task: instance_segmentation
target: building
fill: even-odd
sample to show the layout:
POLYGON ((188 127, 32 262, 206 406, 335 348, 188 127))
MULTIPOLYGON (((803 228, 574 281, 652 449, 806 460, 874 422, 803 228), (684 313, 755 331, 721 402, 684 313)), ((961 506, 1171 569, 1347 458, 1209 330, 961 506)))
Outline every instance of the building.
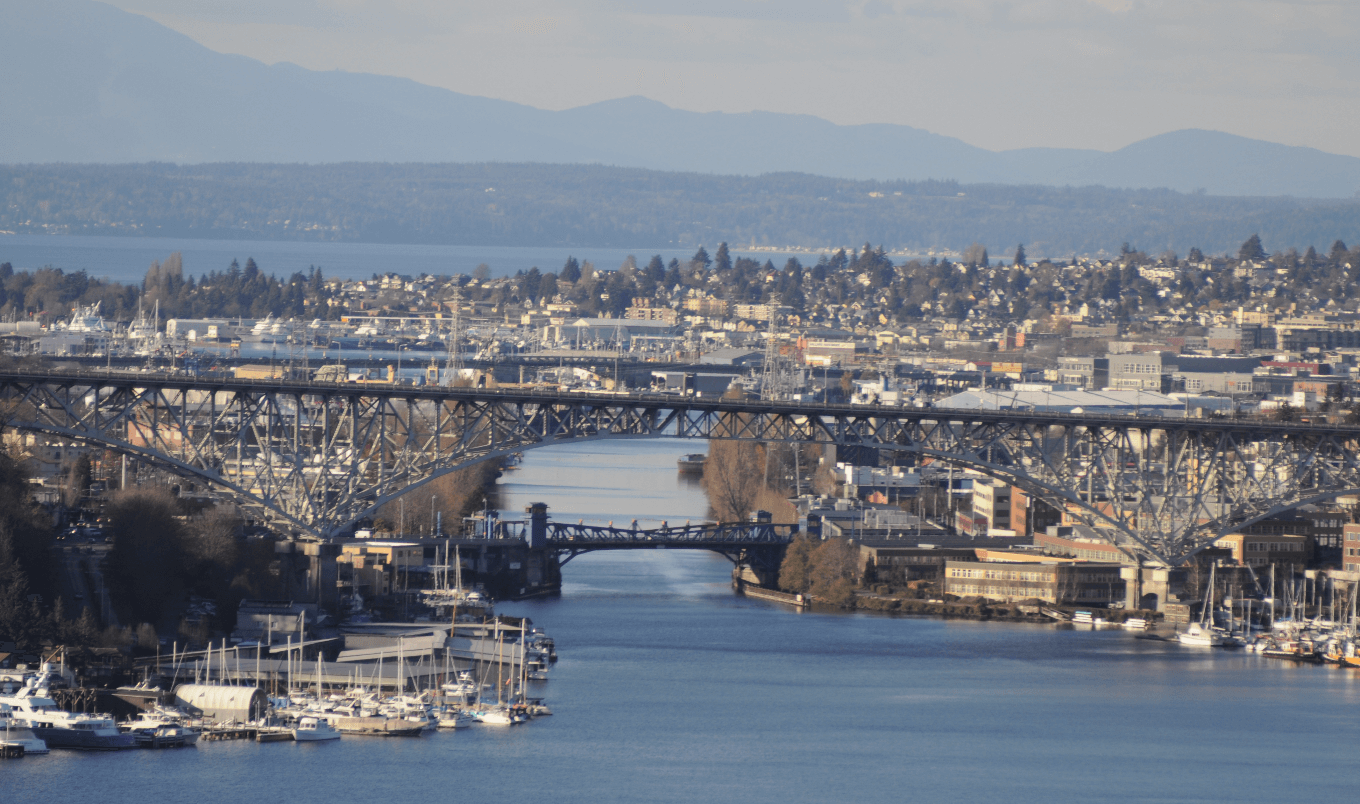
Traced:
POLYGON ((545 337, 550 343, 569 344, 579 347, 604 346, 612 348, 631 348, 634 338, 675 335, 676 326, 663 320, 649 320, 598 318, 582 318, 569 323, 559 325, 553 324, 545 327, 545 337))
POLYGON ((1216 541, 1213 546, 1229 550, 1234 561, 1244 566, 1259 567, 1275 564, 1285 566, 1302 566, 1309 563, 1311 551, 1311 539, 1304 535, 1248 533, 1229 534, 1216 541))
POLYGON ((314 627, 317 623, 318 607, 315 603, 299 603, 290 601, 243 600, 238 607, 236 625, 232 635, 244 641, 259 641, 268 644, 276 644, 291 638, 293 642, 302 642, 306 629, 309 624, 314 627))
POLYGON ((679 314, 674 308, 653 305, 650 299, 641 299, 625 310, 625 319, 645 321, 660 321, 672 326, 678 324, 679 314))
POLYGON ((944 547, 928 544, 905 545, 898 541, 876 541, 864 540, 858 542, 861 560, 871 571, 876 582, 902 585, 917 580, 937 580, 942 578, 946 561, 968 561, 976 559, 976 550, 971 547, 944 547))
POLYGON ((1343 550, 1342 563, 1343 569, 1347 571, 1360 571, 1360 524, 1346 524, 1343 528, 1343 550))
POLYGON ((1176 356, 1172 368, 1172 380, 1183 384, 1185 392, 1192 394, 1213 393, 1228 395, 1253 393, 1254 372, 1262 365, 1259 359, 1247 357, 1198 357, 1176 356))
POLYGON ((729 315, 730 304, 727 300, 698 296, 690 296, 683 301, 683 309, 701 316, 711 318, 725 318, 729 315))
POLYGON ((1008 535, 1013 532, 1011 519, 1012 509, 1012 490, 1010 485, 999 481, 979 479, 973 483, 972 508, 975 528, 985 527, 987 535, 1001 535, 997 531, 1003 531, 1008 535), (985 520, 986 526, 979 520, 985 520))
POLYGON ((1070 385, 1085 389, 1100 389, 1109 385, 1109 359, 1105 357, 1060 357, 1058 361, 1057 380, 1059 384, 1070 385))
POLYGON ((947 560, 945 564, 945 593, 961 597, 977 597, 1010 602, 1035 599, 1057 605, 1082 605, 1106 607, 1125 600, 1124 566, 1117 564, 1055 560, 1050 558, 1041 561, 1026 557, 1026 560, 988 561, 947 560))
POLYGON ((1053 525, 1042 531, 1036 530, 1034 534, 1034 544, 1046 555, 1056 556, 1088 561, 1134 565, 1136 561, 1109 541, 1098 538, 1095 532, 1085 525, 1053 525))
POLYGON ((1167 353, 1159 351, 1146 351, 1148 352, 1111 353, 1107 355, 1110 387, 1119 390, 1141 390, 1164 393, 1170 391, 1170 379, 1164 359, 1167 353))
POLYGON ((1308 523, 1308 535, 1312 536, 1315 547, 1319 549, 1336 550, 1342 548, 1343 528, 1349 521, 1349 516, 1342 510, 1328 510, 1312 505, 1305 505, 1296 510, 1308 523))

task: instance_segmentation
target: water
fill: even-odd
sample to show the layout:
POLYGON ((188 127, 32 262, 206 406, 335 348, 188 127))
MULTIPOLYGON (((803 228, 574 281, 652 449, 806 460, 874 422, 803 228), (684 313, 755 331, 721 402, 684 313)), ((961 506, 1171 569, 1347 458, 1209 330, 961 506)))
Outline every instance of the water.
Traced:
MULTIPOLYGON (((556 714, 513 729, 478 728, 408 740, 347 738, 329 745, 210 743, 196 749, 104 755, 61 752, 0 765, 0 793, 6 801, 115 802, 258 799, 303 804, 359 801, 592 802, 1087 802, 1095 800, 1178 802, 1348 800, 1354 789, 1360 684, 1352 671, 1277 663, 1243 652, 1190 650, 1117 631, 1074 631, 1051 626, 803 613, 732 596, 725 559, 681 550, 582 555, 567 565, 562 598, 501 605, 503 612, 528 615, 555 637, 561 659, 542 691, 556 714)), ((557 517, 624 521, 703 516, 703 497, 676 477, 674 458, 695 448, 691 441, 596 443, 528 452, 523 467, 505 477, 507 517, 533 501, 547 502, 557 517)))
MULTIPOLYGON (((263 272, 283 278, 319 265, 327 277, 368 280, 373 274, 436 275, 471 274, 479 264, 487 264, 493 276, 508 276, 537 266, 542 272, 559 272, 569 256, 609 269, 618 268, 630 254, 643 266, 655 254, 684 261, 694 255, 695 249, 639 247, 635 249, 576 247, 496 247, 242 240, 177 239, 172 238, 50 235, 0 235, 0 262, 11 262, 16 272, 50 265, 68 271, 84 270, 91 276, 127 283, 141 283, 152 261, 163 261, 171 252, 182 252, 185 276, 201 276, 211 271, 225 271, 233 259, 242 264, 251 256, 263 272)), ((781 266, 789 254, 732 250, 733 257, 745 255, 781 266)), ((799 258, 808 263, 806 253, 799 258)))

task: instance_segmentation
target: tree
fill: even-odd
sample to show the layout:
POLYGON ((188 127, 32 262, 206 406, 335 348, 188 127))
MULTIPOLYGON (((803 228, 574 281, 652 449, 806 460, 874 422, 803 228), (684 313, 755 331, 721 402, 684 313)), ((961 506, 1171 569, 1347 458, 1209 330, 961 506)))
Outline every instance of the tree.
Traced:
POLYGON ((1204 262, 1204 253, 1197 247, 1192 247, 1187 254, 1187 260, 1192 263, 1200 263, 1204 262))
POLYGON ((490 278, 490 267, 485 263, 481 263, 473 270, 472 278, 480 282, 484 282, 490 278))
POLYGON ((1246 240, 1239 249, 1238 258, 1241 261, 1264 261, 1268 256, 1262 245, 1261 240, 1258 234, 1254 234, 1246 240))
POLYGON ((964 251, 963 260, 967 265, 974 267, 989 267, 989 256, 986 248, 980 242, 975 242, 964 251))
POLYGON ((845 606, 853 600, 855 586, 858 581, 862 567, 859 557, 859 549, 852 541, 844 539, 826 539, 811 553, 809 569, 810 592, 816 597, 834 605, 845 606))
POLYGON ((579 263, 573 256, 569 256, 559 276, 562 281, 574 283, 579 281, 582 274, 579 263))
POLYGON ((691 259, 691 266, 696 270, 707 269, 712 262, 712 260, 702 244, 691 259))
POLYGON ((114 544, 107 557, 109 589, 123 619, 140 622, 157 622, 183 594, 186 566, 184 529, 177 517, 179 513, 176 501, 166 488, 127 490, 116 495, 108 508, 114 544))
POLYGON ((744 521, 753 510, 760 491, 763 474, 763 463, 759 448, 751 442, 726 440, 712 440, 709 444, 709 452, 705 463, 702 484, 718 519, 725 522, 744 521))
POLYGON ((807 593, 810 585, 810 570, 811 558, 814 548, 814 542, 806 536, 799 536, 788 545, 780 569, 778 584, 782 590, 797 594, 807 593))
POLYGON ((74 463, 67 470, 66 486, 64 495, 67 507, 78 507, 89 489, 93 478, 92 464, 88 455, 82 453, 74 463))
POLYGON ((726 241, 720 243, 714 258, 714 270, 720 273, 726 272, 732 270, 732 263, 729 253, 726 241))
POLYGON ((1026 265, 1026 255, 1023 244, 1019 244, 1015 253, 1013 261, 1014 265, 1022 267, 1026 265))

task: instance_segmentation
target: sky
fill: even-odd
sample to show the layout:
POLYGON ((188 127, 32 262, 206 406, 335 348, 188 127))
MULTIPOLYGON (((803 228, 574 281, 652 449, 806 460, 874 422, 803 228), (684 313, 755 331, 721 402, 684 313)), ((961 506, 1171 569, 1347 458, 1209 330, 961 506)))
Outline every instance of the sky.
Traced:
POLYGON ((638 94, 684 110, 739 112, 757 110, 815 115, 839 124, 890 123, 914 126, 993 150, 1033 147, 1114 149, 1169 130, 1201 128, 1360 157, 1360 47, 1360 0, 631 0, 492 0, 110 0, 118 8, 144 14, 214 50, 319 70, 337 69, 400 76, 451 90, 557 110, 638 94))

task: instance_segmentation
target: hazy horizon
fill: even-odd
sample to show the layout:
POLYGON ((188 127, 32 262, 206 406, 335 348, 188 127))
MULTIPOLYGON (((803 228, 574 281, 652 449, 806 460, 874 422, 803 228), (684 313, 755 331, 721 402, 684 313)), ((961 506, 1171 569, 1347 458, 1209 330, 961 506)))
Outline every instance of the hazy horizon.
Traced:
POLYGON ((1194 4, 1124 0, 980 0, 966 4, 913 0, 677 2, 673 0, 551 2, 536 0, 488 5, 413 2, 398 7, 362 0, 111 0, 117 8, 143 14, 216 51, 319 70, 341 70, 400 77, 459 92, 557 111, 638 95, 687 111, 768 112, 812 115, 840 125, 879 123, 913 126, 995 151, 1029 148, 1079 148, 1112 151, 1154 135, 1193 127, 1360 157, 1360 144, 1351 133, 1360 120, 1352 100, 1360 87, 1360 57, 1348 43, 1360 20, 1360 6, 1333 2, 1205 0, 1194 4))

